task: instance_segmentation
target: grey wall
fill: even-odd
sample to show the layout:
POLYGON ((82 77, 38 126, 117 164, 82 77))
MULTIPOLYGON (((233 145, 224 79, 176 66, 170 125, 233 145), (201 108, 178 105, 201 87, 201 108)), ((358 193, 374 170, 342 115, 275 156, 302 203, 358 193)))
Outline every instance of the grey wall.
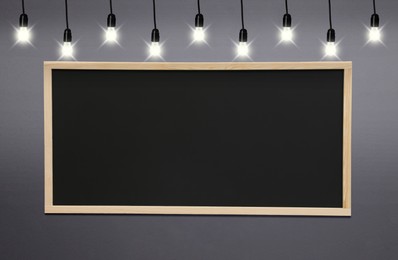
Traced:
MULTIPOLYGON (((364 46, 366 39, 364 24, 368 24, 371 11, 371 0, 334 0, 334 18, 338 39, 342 39, 340 56, 342 60, 353 60, 353 214, 351 218, 307 217, 264 217, 156 216, 43 215, 43 60, 58 60, 57 40, 61 41, 64 28, 63 1, 38 0, 26 2, 31 23, 35 24, 33 47, 12 46, 14 42, 12 25, 16 25, 20 10, 20 1, 1 0, 0 5, 0 255, 2 259, 395 259, 398 254, 398 57, 398 1, 379 0, 378 8, 385 28, 384 46, 364 46)), ((327 0, 291 1, 291 10, 297 29, 296 47, 275 46, 277 42, 275 25, 279 25, 283 14, 283 0, 246 0, 246 22, 253 48, 252 57, 254 61, 319 61, 323 55, 320 40, 324 40, 327 28, 327 0)), ((115 8, 122 33, 121 47, 99 47, 102 39, 100 25, 104 25, 108 13, 106 0, 77 1, 70 0, 70 21, 75 39, 79 39, 77 59, 93 61, 142 61, 146 59, 146 48, 144 40, 148 41, 152 25, 151 0, 114 0, 115 8)), ((188 24, 192 24, 195 13, 195 0, 158 1, 158 20, 162 39, 166 40, 164 57, 166 61, 231 61, 234 56, 232 40, 236 40, 240 28, 238 0, 202 1, 206 24, 211 25, 209 29, 209 47, 189 47, 188 24)))

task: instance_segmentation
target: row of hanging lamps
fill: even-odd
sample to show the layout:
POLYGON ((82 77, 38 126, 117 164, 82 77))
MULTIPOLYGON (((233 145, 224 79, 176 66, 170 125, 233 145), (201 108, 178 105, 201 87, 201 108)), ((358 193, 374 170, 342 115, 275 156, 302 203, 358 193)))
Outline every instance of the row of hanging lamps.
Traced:
MULTIPOLYGON (((237 53, 239 57, 249 57, 248 31, 245 27, 244 18, 244 5, 243 0, 240 0, 241 29, 239 32, 239 41, 237 45, 237 53)), ((338 52, 336 40, 336 33, 332 25, 332 5, 331 0, 328 0, 329 20, 329 28, 327 32, 327 37, 325 45, 325 56, 331 57, 336 56, 338 52)), ((65 0, 65 7, 66 29, 64 30, 63 43, 61 46, 61 58, 73 58, 74 50, 72 42, 72 33, 69 27, 68 6, 68 0, 65 0)), ((19 18, 19 28, 17 28, 17 43, 21 44, 30 43, 31 35, 31 30, 28 23, 28 16, 25 11, 25 1, 22 0, 22 13, 19 18)), ((160 33, 157 27, 156 14, 156 1, 152 0, 153 10, 153 17, 154 27, 151 33, 151 42, 149 46, 149 57, 161 57, 160 33)), ((107 18, 107 27, 105 30, 105 43, 117 43, 118 35, 116 25, 116 16, 113 12, 113 5, 112 0, 109 0, 109 4, 110 12, 107 18)), ((373 13, 370 20, 370 26, 368 34, 368 42, 381 42, 381 37, 380 18, 376 11, 376 0, 373 0, 373 13)), ((280 37, 282 42, 293 42, 292 16, 289 12, 288 4, 288 0, 284 0, 285 8, 285 13, 283 17, 282 27, 280 37)), ((201 5, 200 0, 197 0, 197 13, 195 17, 195 26, 193 34, 193 40, 198 43, 205 42, 206 38, 204 24, 204 17, 201 11, 201 5)))

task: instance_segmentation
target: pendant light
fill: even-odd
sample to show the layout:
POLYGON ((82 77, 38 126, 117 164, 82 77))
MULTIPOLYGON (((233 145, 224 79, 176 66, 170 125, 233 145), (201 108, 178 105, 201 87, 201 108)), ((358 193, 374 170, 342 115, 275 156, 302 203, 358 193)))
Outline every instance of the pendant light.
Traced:
POLYGON ((31 35, 30 36, 30 31, 28 27, 28 16, 25 12, 25 4, 24 0, 22 0, 22 13, 19 18, 19 29, 17 29, 17 39, 18 43, 29 43, 31 35))
POLYGON ((155 0, 153 0, 153 14, 154 24, 154 28, 151 33, 151 44, 149 48, 150 56, 153 57, 159 57, 161 54, 161 47, 159 43, 160 41, 160 34, 158 28, 157 30, 156 15, 156 5, 155 0))
POLYGON ((335 31, 332 26, 332 15, 331 4, 331 0, 328 0, 329 6, 329 23, 330 27, 328 31, 327 32, 327 42, 325 48, 325 55, 328 56, 336 56, 337 54, 337 49, 335 41, 335 31))
POLYGON ((292 20, 291 16, 288 11, 288 0, 285 0, 285 6, 286 12, 283 17, 283 28, 281 32, 281 40, 285 42, 292 42, 293 38, 293 34, 291 26, 292 24, 292 20))
POLYGON ((377 42, 381 41, 381 35, 380 31, 379 26, 380 21, 379 16, 376 12, 376 4, 375 0, 373 0, 373 14, 371 15, 371 19, 370 24, 371 28, 369 30, 369 41, 373 42, 377 42))
POLYGON ((110 7, 110 13, 107 18, 107 29, 105 33, 106 42, 111 43, 117 42, 117 38, 116 21, 116 17, 114 13, 113 15, 113 7, 112 0, 109 1, 110 7))
POLYGON ((201 42, 205 41, 205 37, 204 26, 204 18, 202 14, 201 13, 200 4, 200 0, 197 0, 197 4, 198 12, 195 17, 195 27, 193 36, 195 42, 201 42))
POLYGON ((68 2, 69 1, 65 0, 65 10, 66 24, 66 28, 64 31, 63 39, 63 43, 61 51, 62 53, 62 57, 67 58, 73 58, 73 52, 72 37, 72 33, 70 29, 69 29, 68 10, 68 2))
POLYGON ((241 0, 241 18, 242 28, 239 33, 239 44, 237 48, 238 56, 248 56, 249 54, 249 47, 247 43, 248 37, 248 33, 244 26, 244 15, 243 4, 243 0, 241 0))

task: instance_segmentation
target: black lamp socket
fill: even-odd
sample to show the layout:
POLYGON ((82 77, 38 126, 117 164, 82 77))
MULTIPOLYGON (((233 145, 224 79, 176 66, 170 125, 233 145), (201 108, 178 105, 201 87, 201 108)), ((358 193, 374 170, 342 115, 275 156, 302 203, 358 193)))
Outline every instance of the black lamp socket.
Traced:
POLYGON ((291 27, 292 21, 291 15, 286 13, 283 17, 283 27, 291 27))
POLYGON ((195 17, 195 27, 203 27, 204 25, 204 18, 202 14, 197 14, 195 17))
POLYGON ((27 14, 21 14, 19 18, 19 26, 22 27, 28 27, 28 18, 27 14))
POLYGON ((64 34, 64 38, 63 36, 64 42, 72 42, 72 33, 70 29, 65 29, 64 34))
POLYGON ((109 14, 107 18, 107 27, 114 27, 112 28, 116 27, 116 16, 113 14, 109 14))
POLYGON ((327 42, 335 42, 335 30, 333 29, 329 29, 327 33, 327 42))
POLYGON ((246 29, 241 29, 239 35, 239 42, 247 42, 248 37, 248 33, 246 29))
POLYGON ((154 42, 159 42, 160 40, 160 35, 159 30, 155 28, 155 29, 152 30, 151 37, 151 41, 154 42))
POLYGON ((371 23, 370 21, 371 27, 379 27, 379 19, 380 21, 379 16, 378 14, 372 14, 371 19, 371 23))

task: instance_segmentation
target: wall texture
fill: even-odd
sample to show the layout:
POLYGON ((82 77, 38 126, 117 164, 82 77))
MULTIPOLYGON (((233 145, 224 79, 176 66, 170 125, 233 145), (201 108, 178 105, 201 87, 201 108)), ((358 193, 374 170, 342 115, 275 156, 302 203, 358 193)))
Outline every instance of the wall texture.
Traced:
MULTIPOLYGON (((247 217, 181 216, 43 215, 43 60, 57 60, 59 55, 57 41, 61 41, 64 28, 64 16, 63 1, 38 0, 26 2, 27 11, 34 28, 33 47, 14 46, 12 25, 16 25, 20 12, 20 1, 2 0, 0 4, 0 254, 2 259, 396 259, 398 252, 398 61, 398 1, 378 0, 378 7, 385 29, 384 46, 365 46, 366 37, 364 24, 368 25, 372 6, 370 0, 334 0, 334 26, 341 41, 341 60, 353 60, 353 214, 351 218, 287 217, 247 217)), ((201 1, 209 34, 209 46, 190 46, 189 28, 196 13, 194 0, 158 1, 158 22, 165 49, 164 60, 169 61, 230 61, 234 58, 233 41, 237 39, 240 26, 238 0, 201 1)), ((283 0, 246 0, 246 24, 252 44, 252 60, 257 61, 319 61, 323 55, 320 41, 324 40, 327 28, 327 0, 291 1, 290 7, 297 30, 297 47, 277 46, 277 29, 283 14, 283 0)), ((114 8, 122 29, 121 47, 100 47, 102 38, 100 25, 104 26, 109 4, 104 0, 70 1, 70 22, 77 45, 77 59, 83 61, 144 61, 147 55, 145 41, 149 41, 152 24, 150 0, 114 0, 114 8)))

